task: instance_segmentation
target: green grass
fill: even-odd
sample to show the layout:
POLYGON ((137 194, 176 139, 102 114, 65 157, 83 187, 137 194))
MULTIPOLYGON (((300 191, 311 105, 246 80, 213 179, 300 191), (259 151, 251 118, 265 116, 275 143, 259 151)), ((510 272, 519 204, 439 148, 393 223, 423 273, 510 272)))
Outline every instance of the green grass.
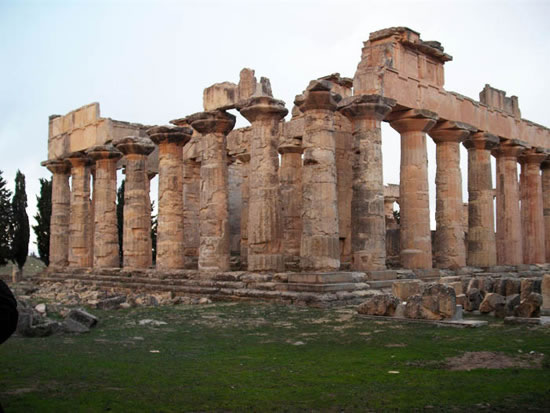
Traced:
POLYGON ((90 310, 101 319, 99 326, 89 334, 30 339, 13 337, 0 347, 0 400, 7 412, 87 412, 110 411, 125 412, 234 411, 349 411, 420 410, 433 405, 432 411, 445 410, 472 411, 488 405, 492 411, 550 410, 550 363, 547 355, 541 369, 478 369, 470 371, 451 371, 443 367, 445 358, 459 355, 464 351, 496 351, 514 355, 531 351, 550 354, 550 327, 507 326, 493 321, 491 326, 477 329, 444 328, 428 325, 373 321, 358 316, 348 310, 325 310, 281 306, 262 303, 232 303, 204 306, 184 306, 106 311, 90 310), (138 325, 138 321, 147 318, 168 322, 158 327, 138 325))
MULTIPOLYGON (((23 267, 23 276, 25 277, 34 275, 42 271, 47 267, 45 265, 38 257, 28 256, 24 266, 23 267)), ((6 265, 0 267, 0 279, 8 280, 11 281, 11 277, 13 265, 11 262, 6 265)))

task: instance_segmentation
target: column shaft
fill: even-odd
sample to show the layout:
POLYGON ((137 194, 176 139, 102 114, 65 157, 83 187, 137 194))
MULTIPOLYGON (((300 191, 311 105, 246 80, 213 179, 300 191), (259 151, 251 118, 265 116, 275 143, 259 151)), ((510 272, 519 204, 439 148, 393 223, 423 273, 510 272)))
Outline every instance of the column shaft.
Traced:
POLYGON ((248 268, 248 230, 249 208, 249 181, 250 159, 250 154, 245 154, 247 155, 240 156, 242 177, 241 190, 241 209, 240 232, 241 236, 240 243, 240 252, 241 264, 243 268, 248 268))
POLYGON ((183 171, 183 206, 184 248, 185 268, 197 268, 198 261, 200 240, 199 217, 200 195, 200 163, 191 159, 184 160, 183 171))
POLYGON ((542 183, 543 209, 544 224, 545 234, 545 260, 550 262, 550 163, 546 162, 542 162, 542 178, 541 176, 542 183))

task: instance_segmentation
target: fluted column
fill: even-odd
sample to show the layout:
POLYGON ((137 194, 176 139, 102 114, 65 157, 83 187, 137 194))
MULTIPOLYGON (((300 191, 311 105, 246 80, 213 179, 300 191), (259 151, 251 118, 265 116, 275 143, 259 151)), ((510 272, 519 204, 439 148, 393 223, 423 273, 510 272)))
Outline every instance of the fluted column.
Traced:
POLYGON ((410 110, 402 112, 393 112, 388 117, 391 126, 401 134, 400 194, 400 242, 401 248, 400 257, 402 268, 425 269, 432 268, 432 258, 429 201, 429 196, 427 160, 426 134, 435 124, 438 117, 435 113, 425 110, 410 110))
POLYGON ((545 235, 541 171, 541 163, 547 158, 546 154, 538 152, 534 149, 529 149, 522 154, 520 158, 523 177, 521 183, 523 187, 520 191, 522 195, 521 204, 523 222, 522 223, 523 235, 523 259, 525 264, 538 264, 546 262, 545 253, 545 235))
POLYGON ((49 263, 50 267, 66 267, 68 263, 69 221, 70 223, 70 203, 71 193, 69 183, 71 164, 65 160, 57 159, 43 162, 42 165, 46 167, 53 174, 52 179, 51 208, 50 231, 49 258, 49 263))
POLYGON ((498 145, 499 139, 495 136, 482 131, 472 134, 463 144, 468 150, 468 225, 467 248, 467 266, 488 267, 496 265, 497 261, 496 254, 496 243, 494 225, 494 191, 492 182, 491 161, 491 150, 498 145))
POLYGON ((496 199, 497 229, 496 233, 497 263, 500 265, 516 265, 524 263, 522 253, 523 249, 521 223, 519 201, 519 188, 517 174, 517 165, 518 157, 525 148, 511 143, 502 143, 492 152, 496 157, 496 199))
POLYGON ((305 117, 303 140, 304 154, 302 172, 302 190, 303 200, 302 211, 301 264, 301 268, 305 270, 329 271, 338 270, 340 266, 339 230, 337 199, 337 177, 335 157, 334 114, 340 96, 332 92, 330 82, 324 81, 311 81, 302 99, 297 99, 295 103, 299 105, 305 117))
POLYGON ((250 197, 249 184, 250 158, 250 153, 244 152, 236 155, 237 160, 241 163, 240 167, 242 180, 241 185, 241 209, 240 232, 240 254, 241 264, 243 268, 248 268, 248 230, 249 208, 249 195, 250 197))
POLYGON ((122 156, 121 152, 109 144, 92 147, 87 153, 95 162, 94 195, 93 212, 94 210, 94 233, 93 266, 99 268, 119 267, 119 256, 118 233, 116 210, 117 176, 117 162, 122 156))
POLYGON ((544 225, 545 233, 545 259, 547 262, 550 261, 550 162, 547 160, 541 164, 542 173, 541 178, 542 186, 543 208, 544 225))
POLYGON ((386 234, 384 200, 383 167, 381 145, 381 122, 395 104, 394 100, 375 95, 362 95, 345 99, 340 104, 340 111, 351 120, 353 125, 352 162, 353 179, 352 184, 351 216, 352 226, 351 230, 352 246, 352 269, 360 271, 386 269, 386 234))
POLYGON ((460 143, 470 135, 476 129, 469 125, 459 122, 443 121, 438 123, 428 132, 436 144, 436 227, 434 247, 435 266, 439 268, 454 269, 464 267, 466 263, 466 253, 464 236, 463 215, 464 209, 462 195, 462 175, 460 167, 460 143))
POLYGON ((300 247, 302 231, 302 156, 303 149, 301 141, 297 140, 280 143, 278 150, 281 155, 281 166, 279 170, 279 175, 281 198, 281 206, 283 226, 283 250, 285 265, 291 268, 298 268, 300 260, 300 247))
POLYGON ((200 170, 201 189, 200 198, 200 227, 199 270, 206 271, 227 271, 230 267, 230 239, 228 217, 228 175, 226 145, 226 135, 233 129, 236 117, 223 111, 199 112, 186 118, 187 122, 202 135, 202 158, 200 170))
POLYGON ((91 159, 82 152, 74 152, 66 157, 72 166, 71 171, 72 184, 70 208, 69 239, 69 251, 68 258, 70 267, 91 267, 93 262, 92 251, 90 247, 91 226, 90 215, 90 169, 91 159))
POLYGON ((184 241, 184 259, 186 268, 197 268, 200 240, 200 221, 199 217, 200 205, 200 163, 195 159, 185 159, 183 162, 183 204, 184 208, 183 213, 184 241))
POLYGON ((149 179, 147 171, 147 157, 155 148, 153 142, 148 138, 130 136, 114 142, 115 147, 125 155, 125 167, 126 173, 124 201, 123 246, 123 268, 149 268, 152 264, 151 235, 151 209, 149 193, 149 179))
POLYGON ((253 271, 282 271, 284 267, 282 248, 282 222, 280 212, 280 198, 278 172, 279 161, 277 152, 279 128, 279 122, 289 112, 284 106, 284 102, 265 96, 249 98, 239 109, 240 113, 252 124, 252 131, 250 142, 249 197, 248 232, 248 270, 253 271))
POLYGON ((183 213, 184 209, 183 200, 183 152, 182 147, 191 139, 192 129, 188 128, 165 126, 159 126, 148 129, 147 133, 152 141, 159 146, 159 154, 158 211, 157 242, 156 268, 161 269, 177 269, 184 268, 184 220, 183 213))

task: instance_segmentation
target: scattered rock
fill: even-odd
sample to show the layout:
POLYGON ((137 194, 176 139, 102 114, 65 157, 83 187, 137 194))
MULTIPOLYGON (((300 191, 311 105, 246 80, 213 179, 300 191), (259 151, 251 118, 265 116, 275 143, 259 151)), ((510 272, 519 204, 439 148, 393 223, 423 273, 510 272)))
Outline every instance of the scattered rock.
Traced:
POLYGON ((61 327, 62 331, 66 333, 86 333, 90 331, 90 329, 85 325, 80 323, 73 319, 69 318, 66 318, 61 325, 61 327))
POLYGON ((46 304, 42 303, 40 303, 34 307, 36 311, 42 314, 45 314, 46 312, 46 304))
POLYGON ((482 313, 489 313, 496 310, 498 306, 499 307, 504 307, 506 302, 504 296, 497 293, 488 293, 485 297, 481 303, 478 310, 482 313))
POLYGON ((523 317, 527 318, 532 317, 537 317, 540 313, 540 308, 542 304, 542 295, 537 293, 531 293, 524 299, 520 303, 517 307, 515 311, 515 317, 523 317))
POLYGON ((208 298, 206 297, 203 297, 197 302, 200 304, 209 304, 213 302, 208 298))
POLYGON ((115 309, 119 308, 120 304, 126 302, 126 296, 122 295, 121 296, 117 296, 108 298, 101 300, 97 303, 97 308, 99 309, 108 310, 115 309))
POLYGON ((480 305, 483 300, 483 296, 478 288, 470 288, 466 294, 466 298, 464 304, 464 309, 467 311, 474 311, 479 310, 480 305))
POLYGON ((161 321, 150 319, 143 319, 143 320, 138 321, 139 325, 148 325, 157 326, 166 325, 167 323, 163 321, 161 321))
POLYGON ((98 321, 97 317, 81 309, 72 309, 69 313, 65 321, 70 320, 74 321, 88 328, 91 328, 97 325, 98 321))
POLYGON ((399 301, 397 298, 390 294, 381 294, 372 296, 365 301, 357 307, 357 313, 362 314, 380 316, 393 316, 398 305, 399 301))

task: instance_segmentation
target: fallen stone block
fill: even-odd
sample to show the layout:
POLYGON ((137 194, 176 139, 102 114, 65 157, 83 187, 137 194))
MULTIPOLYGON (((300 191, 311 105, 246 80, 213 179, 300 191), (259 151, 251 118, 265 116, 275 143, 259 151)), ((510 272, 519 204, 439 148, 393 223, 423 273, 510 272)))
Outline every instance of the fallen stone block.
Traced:
POLYGON ((396 297, 402 301, 407 301, 408 298, 414 295, 417 295, 421 293, 422 285, 422 281, 418 280, 399 280, 401 281, 396 281, 392 283, 392 294, 396 297))
POLYGON ((485 297, 481 303, 478 310, 482 313, 489 313, 495 311, 499 307, 504 307, 506 303, 504 296, 497 293, 487 293, 485 297))
POLYGON ((73 319, 68 318, 61 323, 61 330, 66 333, 86 333, 90 331, 90 330, 87 326, 80 323, 73 319))
POLYGON ((381 294, 379 295, 375 295, 371 297, 357 307, 357 310, 359 314, 375 315, 380 316, 393 316, 397 307, 399 303, 399 299, 390 294, 381 294))
POLYGON ((542 295, 537 293, 530 293, 529 296, 522 300, 515 310, 515 316, 518 317, 530 318, 531 317, 538 317, 540 313, 540 309, 543 301, 542 299, 542 295))
POLYGON ((65 321, 71 320, 80 324, 88 328, 96 327, 98 321, 97 317, 81 309, 72 309, 69 313, 65 321))
POLYGON ((112 297, 108 298, 98 301, 97 306, 98 309, 110 310, 119 308, 120 304, 125 302, 126 300, 126 296, 115 296, 117 297, 112 297))

